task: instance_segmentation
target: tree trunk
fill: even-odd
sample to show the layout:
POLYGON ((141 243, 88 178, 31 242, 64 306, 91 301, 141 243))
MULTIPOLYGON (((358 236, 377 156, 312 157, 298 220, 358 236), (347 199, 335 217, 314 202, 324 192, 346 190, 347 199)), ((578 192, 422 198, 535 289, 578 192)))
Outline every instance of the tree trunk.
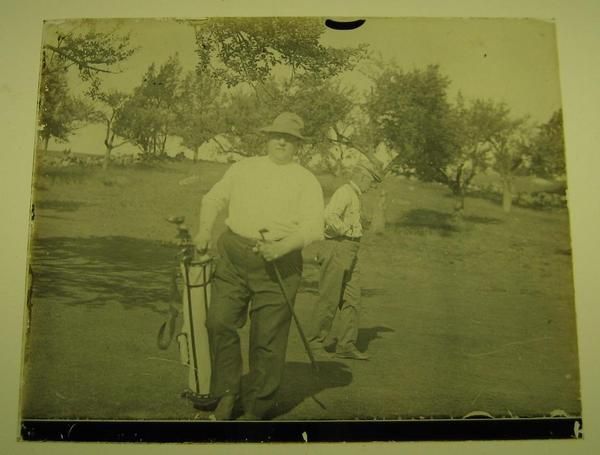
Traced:
POLYGON ((462 219, 464 217, 465 197, 465 193, 463 189, 459 188, 453 192, 455 201, 454 204, 454 211, 453 216, 458 219, 462 219))
POLYGON ((110 157, 112 149, 112 147, 108 145, 106 145, 106 149, 102 166, 103 170, 107 170, 109 166, 110 162, 110 157))
POLYGON ((378 196, 373 212, 371 231, 376 234, 381 234, 385 232, 386 223, 385 212, 387 201, 387 195, 386 190, 382 188, 378 196))
POLYGON ((198 146, 194 148, 193 155, 193 161, 195 164, 198 160, 199 148, 198 146))
POLYGON ((164 138, 162 138, 160 145, 160 154, 161 158, 164 158, 166 155, 166 144, 168 136, 165 132, 164 138))
POLYGON ((512 205, 512 181, 508 176, 503 179, 503 197, 502 201, 503 209, 505 213, 510 213, 512 205))
POLYGON ((49 142, 50 139, 50 136, 46 136, 44 139, 44 146, 43 150, 45 155, 48 150, 49 142))

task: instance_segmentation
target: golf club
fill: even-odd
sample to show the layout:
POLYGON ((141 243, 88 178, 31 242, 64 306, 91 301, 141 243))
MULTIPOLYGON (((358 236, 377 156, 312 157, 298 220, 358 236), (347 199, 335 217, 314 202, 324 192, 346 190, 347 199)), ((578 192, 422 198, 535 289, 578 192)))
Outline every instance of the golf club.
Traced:
MULTIPOLYGON (((288 297, 284 287, 282 277, 276 263, 275 262, 271 262, 273 268, 277 279, 277 281, 285 301, 290 311, 299 333, 312 366, 316 372, 320 371, 316 362, 309 344, 306 338, 303 330, 293 308, 292 303, 288 297)), ((266 241, 265 235, 263 235, 269 231, 266 229, 261 229, 259 232, 263 241, 266 241)))

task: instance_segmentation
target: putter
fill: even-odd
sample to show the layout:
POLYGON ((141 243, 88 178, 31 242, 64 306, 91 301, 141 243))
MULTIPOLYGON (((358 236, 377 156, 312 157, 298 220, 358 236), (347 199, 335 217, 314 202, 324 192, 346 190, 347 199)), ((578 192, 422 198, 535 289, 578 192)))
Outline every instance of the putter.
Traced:
MULTIPOLYGON (((303 330, 293 308, 293 305, 288 297, 284 287, 282 277, 276 263, 271 261, 277 280, 277 281, 285 301, 289 309, 297 328, 312 366, 317 373, 319 369, 309 344, 306 338, 303 330)), ((266 229, 261 229, 259 232, 263 241, 266 241, 264 234, 269 231, 266 229)))

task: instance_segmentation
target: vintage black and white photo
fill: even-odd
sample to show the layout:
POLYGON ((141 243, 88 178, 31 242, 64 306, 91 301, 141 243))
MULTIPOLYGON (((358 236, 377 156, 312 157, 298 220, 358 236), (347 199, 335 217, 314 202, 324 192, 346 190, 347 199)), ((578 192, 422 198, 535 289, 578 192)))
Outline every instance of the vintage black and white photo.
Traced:
POLYGON ((580 419, 581 405, 562 109, 555 23, 536 19, 370 18, 345 26, 317 17, 200 18, 196 19, 74 19, 44 22, 32 199, 27 310, 20 413, 23 420, 172 421, 208 422, 356 421, 580 419))

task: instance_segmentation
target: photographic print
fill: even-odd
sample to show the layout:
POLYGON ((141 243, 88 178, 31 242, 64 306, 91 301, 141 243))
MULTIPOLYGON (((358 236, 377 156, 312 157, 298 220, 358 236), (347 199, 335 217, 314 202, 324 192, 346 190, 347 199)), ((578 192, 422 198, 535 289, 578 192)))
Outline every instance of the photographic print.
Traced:
POLYGON ((29 271, 20 410, 23 439, 107 440, 287 440, 290 430, 296 440, 377 440, 581 437, 581 406, 562 110, 555 23, 532 19, 393 18, 337 19, 314 17, 199 18, 195 19, 77 19, 46 21, 43 26, 29 249, 29 271))

